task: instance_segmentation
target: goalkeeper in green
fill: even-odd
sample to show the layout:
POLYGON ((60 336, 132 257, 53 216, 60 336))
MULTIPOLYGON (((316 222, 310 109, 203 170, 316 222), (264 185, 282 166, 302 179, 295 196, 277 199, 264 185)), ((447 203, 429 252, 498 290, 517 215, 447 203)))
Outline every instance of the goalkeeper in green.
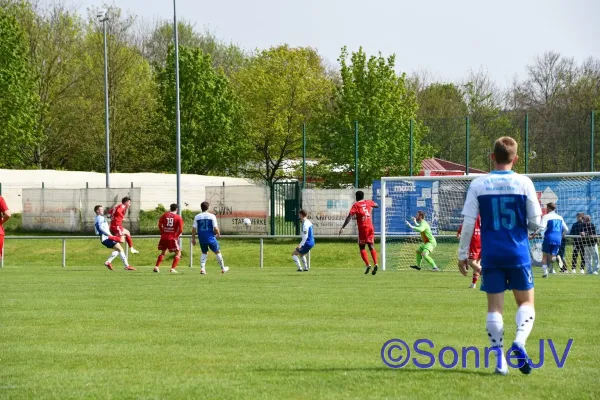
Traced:
POLYGON ((424 258, 432 267, 432 271, 439 271, 433 259, 430 255, 435 249, 437 245, 436 240, 433 235, 429 224, 425 220, 426 215, 424 211, 418 211, 416 217, 413 217, 414 227, 410 222, 406 221, 407 226, 413 230, 420 233, 423 243, 416 252, 416 260, 417 264, 410 267, 417 270, 421 270, 421 263, 424 258))

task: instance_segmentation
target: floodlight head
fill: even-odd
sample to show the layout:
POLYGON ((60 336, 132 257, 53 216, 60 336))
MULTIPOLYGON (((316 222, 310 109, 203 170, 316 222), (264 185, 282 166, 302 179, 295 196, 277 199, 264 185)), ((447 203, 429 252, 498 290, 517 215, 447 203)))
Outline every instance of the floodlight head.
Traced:
POLYGON ((101 9, 103 10, 99 10, 97 14, 97 18, 98 18, 100 22, 104 22, 104 21, 108 20, 108 9, 101 9))

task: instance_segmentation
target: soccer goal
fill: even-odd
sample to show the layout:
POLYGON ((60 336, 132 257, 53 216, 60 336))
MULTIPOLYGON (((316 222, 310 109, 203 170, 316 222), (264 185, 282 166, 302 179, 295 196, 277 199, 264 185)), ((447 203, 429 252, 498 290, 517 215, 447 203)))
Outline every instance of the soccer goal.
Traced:
MULTIPOLYGON (((381 236, 382 270, 407 270, 416 263, 415 254, 421 243, 421 236, 406 226, 405 221, 410 221, 420 209, 426 213, 425 219, 429 224, 438 244, 431 256, 440 270, 457 271, 457 251, 458 245, 457 232, 462 220, 462 209, 468 188, 472 180, 481 175, 460 176, 383 177, 380 182, 375 182, 373 187, 376 199, 380 201, 380 210, 379 229, 381 236)), ((559 174, 528 174, 535 186, 543 214, 546 214, 546 204, 554 201, 557 205, 557 213, 563 217, 569 228, 575 223, 577 213, 581 212, 590 215, 594 224, 600 224, 600 210, 598 206, 600 195, 600 173, 561 173, 559 174)), ((541 264, 541 239, 535 239, 530 242, 531 254, 534 266, 541 264)), ((564 259, 571 265, 572 241, 573 237, 568 237, 564 259)), ((427 270, 427 263, 423 260, 423 267, 427 270)))

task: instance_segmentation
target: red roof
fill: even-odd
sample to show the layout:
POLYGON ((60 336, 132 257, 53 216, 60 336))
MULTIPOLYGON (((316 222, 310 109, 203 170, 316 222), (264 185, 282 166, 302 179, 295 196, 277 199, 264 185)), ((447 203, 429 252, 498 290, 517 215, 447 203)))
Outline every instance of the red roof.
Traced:
MULTIPOLYGON (((465 166, 460 164, 437 158, 432 158, 428 159, 424 159, 421 166, 423 171, 465 171, 465 166)), ((473 168, 469 168, 469 173, 481 174, 485 174, 488 172, 473 168)))

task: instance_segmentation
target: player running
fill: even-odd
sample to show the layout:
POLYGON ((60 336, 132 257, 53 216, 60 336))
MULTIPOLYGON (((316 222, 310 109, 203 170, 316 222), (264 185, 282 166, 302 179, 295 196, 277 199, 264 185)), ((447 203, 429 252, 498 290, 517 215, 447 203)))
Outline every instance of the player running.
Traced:
POLYGON ((184 221, 179 214, 178 216, 178 208, 177 204, 170 204, 170 211, 163 214, 159 220, 158 225, 161 234, 161 238, 158 245, 158 249, 161 253, 158 258, 153 272, 159 273, 159 267, 165 257, 167 250, 172 253, 176 253, 169 273, 179 273, 176 269, 181 258, 181 250, 179 244, 179 238, 183 232, 184 221))
POLYGON ((3 258, 3 252, 5 232, 4 229, 3 224, 11 218, 11 213, 3 197, 0 195, 0 259, 3 258))
POLYGON ((133 247, 133 243, 132 241, 131 234, 128 230, 123 227, 123 221, 128 210, 131 204, 131 199, 127 196, 122 199, 121 204, 118 204, 108 211, 111 218, 110 231, 113 235, 118 236, 124 236, 132 253, 138 255, 139 251, 133 247))
POLYGON ((110 234, 109 227, 104 216, 104 208, 100 205, 95 205, 94 210, 96 215, 95 220, 95 233, 100 236, 101 242, 104 246, 113 250, 111 255, 104 264, 109 270, 114 270, 111 262, 119 255, 122 260, 126 270, 131 271, 135 271, 136 269, 129 265, 127 258, 121 245, 120 246, 121 236, 114 236, 110 234))
POLYGON ((439 270, 430 254, 435 250, 437 243, 435 238, 432 233, 430 226, 425 219, 426 215, 424 211, 418 211, 416 217, 412 218, 415 225, 411 225, 410 222, 406 221, 407 226, 413 230, 420 233, 423 243, 416 252, 416 260, 417 264, 410 267, 417 270, 421 270, 422 259, 424 259, 432 266, 432 271, 437 272, 439 270))
POLYGON ((309 267, 308 262, 306 256, 314 246, 315 244, 313 232, 313 225, 307 218, 307 212, 302 209, 298 212, 302 225, 302 241, 292 254, 292 257, 297 267, 297 272, 309 271, 309 267), (303 268, 300 263, 299 255, 301 257, 303 268))
POLYGON ((217 240, 220 236, 220 232, 218 226, 216 216, 208 212, 210 204, 206 201, 201 203, 201 213, 195 216, 192 229, 192 245, 196 245, 196 234, 199 241, 202 254, 201 259, 201 274, 203 275, 207 274, 205 268, 209 249, 214 253, 223 273, 227 272, 230 269, 224 265, 223 257, 220 251, 220 247, 217 240))
MULTIPOLYGON (((470 243, 468 257, 468 264, 473 271, 472 278, 472 282, 469 288, 475 289, 478 280, 480 276, 481 271, 481 267, 480 263, 481 259, 481 219, 479 215, 476 220, 473 235, 470 243)), ((459 227, 457 234, 457 238, 460 239, 462 230, 462 223, 459 227)))
POLYGON ((462 274, 466 276, 468 263, 468 253, 477 217, 481 214, 482 266, 482 283, 481 290, 487 293, 488 310, 486 326, 491 345, 498 358, 495 372, 504 375, 508 374, 508 366, 503 352, 504 326, 503 320, 504 294, 505 290, 512 290, 518 307, 516 315, 516 337, 510 349, 511 361, 517 360, 520 371, 525 374, 531 373, 532 369, 525 347, 526 340, 531 332, 535 318, 534 301, 534 287, 528 239, 528 230, 537 230, 540 226, 541 209, 534 186, 530 178, 513 172, 512 167, 518 160, 517 152, 518 146, 515 140, 509 137, 502 137, 495 142, 492 157, 496 169, 486 176, 476 178, 470 185, 462 213, 464 217, 463 226, 458 255, 458 265, 462 274))
POLYGON ((361 257, 364 262, 366 267, 365 274, 368 274, 371 267, 365 247, 368 245, 374 265, 372 275, 376 274, 378 269, 377 252, 374 246, 374 236, 375 236, 372 218, 372 209, 379 207, 377 203, 371 200, 364 200, 364 191, 357 191, 355 195, 356 201, 353 205, 342 227, 339 232, 340 236, 343 232, 344 228, 349 224, 353 216, 355 215, 358 229, 358 241, 361 257))
POLYGON ((543 278, 548 277, 548 267, 550 264, 550 273, 555 274, 556 272, 553 266, 553 261, 557 258, 561 271, 563 270, 564 264, 559 254, 560 249, 563 238, 569 230, 569 229, 562 217, 555 212, 556 208, 556 204, 551 202, 546 205, 547 210, 551 211, 542 217, 541 226, 530 235, 530 239, 534 239, 537 234, 544 230, 544 239, 542 245, 543 256, 542 257, 543 278))

